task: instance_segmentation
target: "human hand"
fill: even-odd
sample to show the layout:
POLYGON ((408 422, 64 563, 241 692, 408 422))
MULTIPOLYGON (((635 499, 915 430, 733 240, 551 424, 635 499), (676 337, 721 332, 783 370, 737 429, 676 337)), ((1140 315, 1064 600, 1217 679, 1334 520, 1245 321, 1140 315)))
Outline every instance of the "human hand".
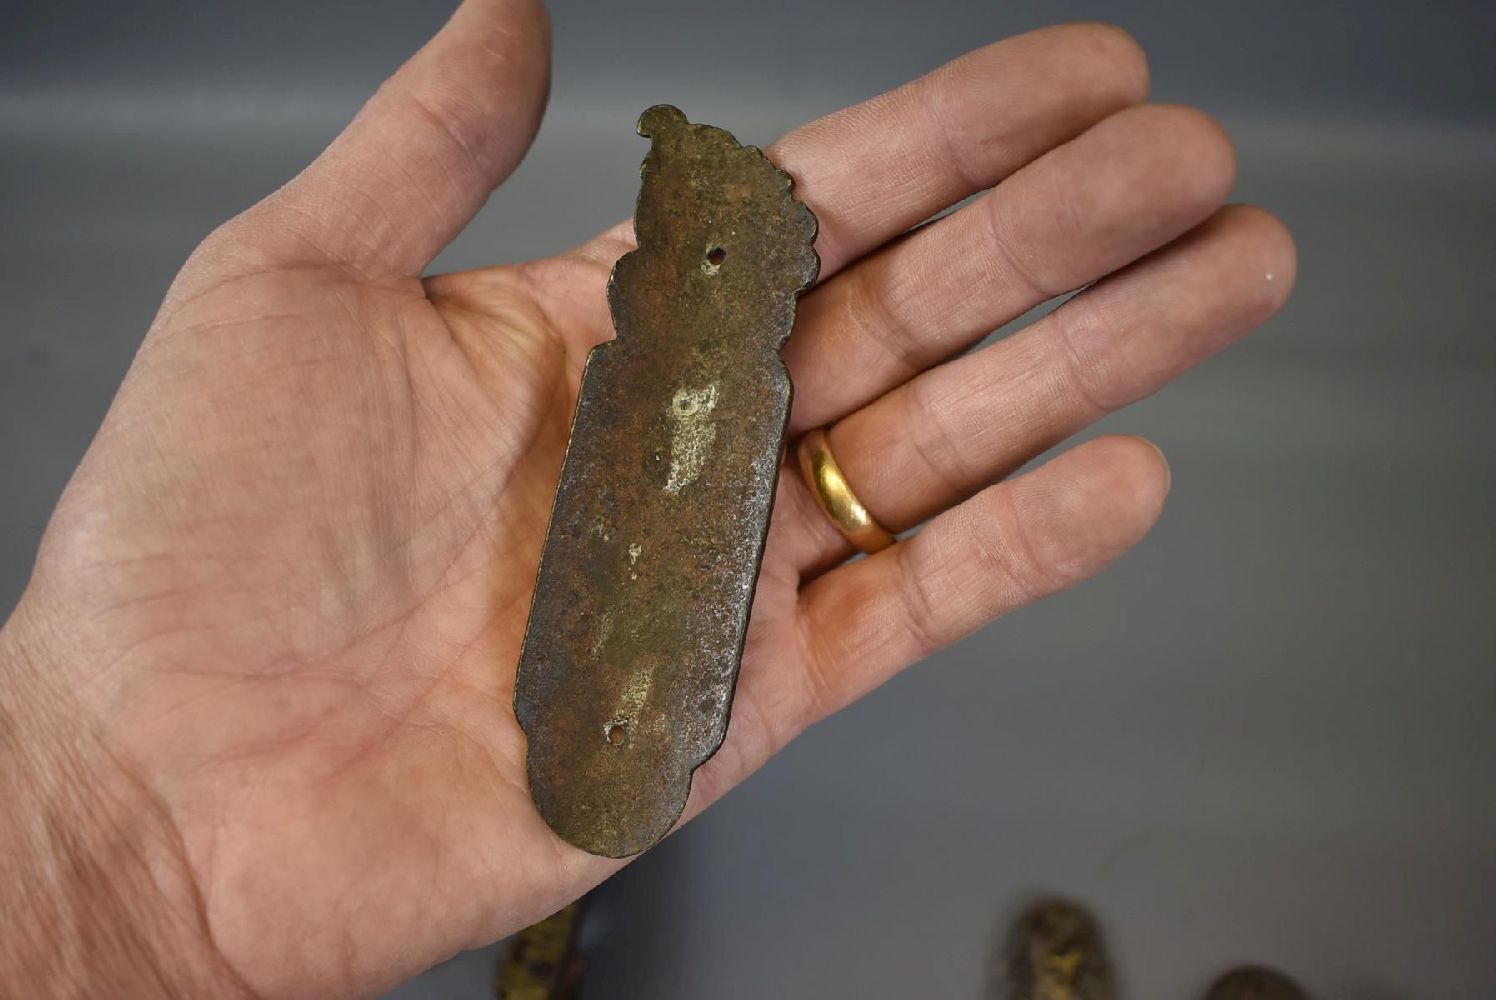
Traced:
MULTIPOLYGON (((583 361, 612 332, 604 291, 611 263, 633 244, 625 224, 560 257, 421 280, 422 271, 519 161, 541 120, 549 64, 544 12, 527 0, 468 0, 442 32, 384 86, 342 136, 296 180, 211 235, 184 266, 45 535, 32 582, 0 639, 0 790, 14 807, 0 829, 0 855, 18 887, 1 902, 0 977, 57 992, 111 983, 115 992, 320 996, 375 993, 459 949, 489 942, 559 908, 619 867, 558 841, 531 806, 511 701, 518 650, 583 361)), ((1137 541, 1159 515, 1169 477, 1158 451, 1135 438, 1101 437, 1012 479, 1009 473, 1106 413, 1149 393, 1272 314, 1293 284, 1294 250, 1282 226, 1256 209, 1220 207, 1232 184, 1233 152, 1218 126, 1194 110, 1146 106, 1143 54, 1117 29, 1074 24, 989 45, 897 91, 798 130, 767 150, 820 219, 821 285, 805 297, 785 358, 797 387, 791 435, 831 422, 835 452, 862 500, 891 528, 925 527, 889 550, 856 562, 792 470, 783 473, 726 744, 695 776, 689 819, 816 720, 856 699, 902 668, 1008 611, 1088 577, 1137 541), (1027 330, 962 358, 962 350, 1040 301, 1097 282, 1027 330), (909 228, 999 180, 1002 185, 930 226, 909 228)))

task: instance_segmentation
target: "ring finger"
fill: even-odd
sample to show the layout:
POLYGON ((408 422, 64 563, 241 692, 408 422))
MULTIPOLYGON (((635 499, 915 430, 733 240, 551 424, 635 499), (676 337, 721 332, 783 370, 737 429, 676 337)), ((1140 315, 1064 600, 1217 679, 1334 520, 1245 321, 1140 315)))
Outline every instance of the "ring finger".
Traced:
MULTIPOLYGON (((929 370, 837 422, 828 432, 829 445, 856 496, 885 527, 898 532, 954 505, 1105 414, 1149 394, 1195 363, 1218 351, 1275 312, 1293 285, 1294 253, 1291 239, 1278 221, 1258 209, 1230 206, 1183 238, 1089 288, 1019 333, 977 352, 929 370)), ((803 488, 790 488, 781 499, 788 520, 801 524, 796 564, 808 575, 844 559, 852 550, 803 488)))

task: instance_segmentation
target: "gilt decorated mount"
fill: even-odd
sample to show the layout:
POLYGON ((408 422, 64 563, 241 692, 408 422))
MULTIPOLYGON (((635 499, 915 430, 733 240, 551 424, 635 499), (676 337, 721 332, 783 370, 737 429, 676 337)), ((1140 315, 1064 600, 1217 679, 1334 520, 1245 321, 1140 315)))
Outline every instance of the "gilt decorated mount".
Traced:
POLYGON ((528 738, 528 773, 532 796, 543 818, 562 838, 592 853, 619 858, 641 852, 665 836, 682 814, 694 772, 723 741, 767 531, 791 399, 791 383, 778 353, 791 331, 798 297, 818 275, 814 214, 793 197, 791 179, 760 152, 717 127, 690 123, 678 109, 661 105, 644 112, 637 130, 650 139, 635 218, 638 248, 617 261, 607 290, 617 337, 596 347, 588 357, 543 554, 517 677, 515 712, 528 738))

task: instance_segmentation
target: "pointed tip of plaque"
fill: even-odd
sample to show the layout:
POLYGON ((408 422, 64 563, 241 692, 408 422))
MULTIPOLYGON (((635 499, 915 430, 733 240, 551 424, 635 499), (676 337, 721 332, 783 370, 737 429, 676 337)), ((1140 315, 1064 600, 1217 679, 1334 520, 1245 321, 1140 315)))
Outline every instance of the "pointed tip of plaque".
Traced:
POLYGON ((657 104, 642 112, 635 129, 639 135, 646 137, 658 136, 674 128, 679 128, 689 124, 685 114, 675 106, 667 104, 657 104))

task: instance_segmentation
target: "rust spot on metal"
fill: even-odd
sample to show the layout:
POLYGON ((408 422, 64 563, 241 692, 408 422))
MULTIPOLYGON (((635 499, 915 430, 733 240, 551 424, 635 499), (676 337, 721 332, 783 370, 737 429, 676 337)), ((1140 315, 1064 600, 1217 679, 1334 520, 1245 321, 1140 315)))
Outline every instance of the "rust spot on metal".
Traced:
POLYGON ((791 396, 791 384, 778 354, 792 328, 797 298, 816 278, 815 217, 791 195, 792 180, 758 151, 715 127, 689 123, 679 110, 662 104, 643 113, 637 131, 651 139, 635 219, 639 247, 615 264, 608 291, 617 336, 589 354, 542 559, 517 678, 515 712, 528 738, 528 772, 533 799, 548 824, 564 839, 592 853, 621 858, 644 850, 665 836, 682 814, 694 770, 717 751, 724 737, 769 521, 791 396))

